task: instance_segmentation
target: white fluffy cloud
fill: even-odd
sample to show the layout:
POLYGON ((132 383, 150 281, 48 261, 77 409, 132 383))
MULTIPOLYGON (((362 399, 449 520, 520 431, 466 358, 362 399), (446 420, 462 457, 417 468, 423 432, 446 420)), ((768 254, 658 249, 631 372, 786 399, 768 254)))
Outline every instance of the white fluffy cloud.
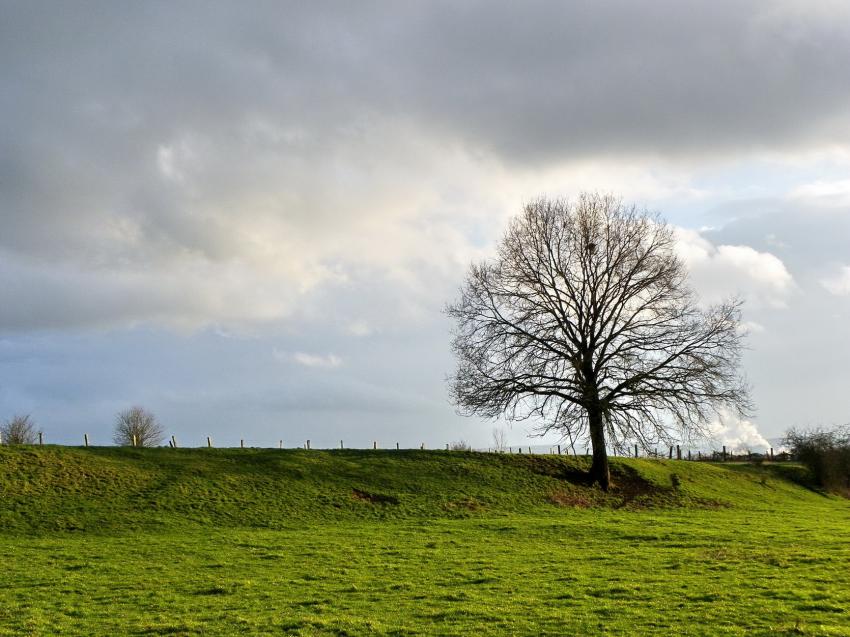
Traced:
POLYGON ((760 450, 770 448, 770 444, 759 431, 755 423, 749 420, 741 418, 731 412, 725 412, 710 424, 709 429, 713 442, 719 445, 725 445, 729 451, 739 452, 760 450))
POLYGON ((689 269, 692 283, 706 303, 716 302, 733 294, 741 295, 751 308, 784 308, 795 287, 794 280, 781 259, 768 252, 760 252, 746 245, 721 245, 717 246, 694 230, 678 229, 677 251, 689 269))
POLYGON ((843 296, 850 295, 850 266, 842 266, 837 273, 820 281, 824 288, 832 294, 838 296, 843 296))

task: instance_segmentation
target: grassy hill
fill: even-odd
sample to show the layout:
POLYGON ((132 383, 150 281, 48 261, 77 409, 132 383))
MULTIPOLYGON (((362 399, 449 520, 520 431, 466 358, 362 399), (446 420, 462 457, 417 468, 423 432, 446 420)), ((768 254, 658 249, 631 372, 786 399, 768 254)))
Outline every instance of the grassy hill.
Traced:
POLYGON ((613 466, 615 489, 607 494, 582 482, 588 460, 563 456, 500 455, 469 452, 415 451, 330 451, 230 449, 161 449, 41 447, 15 448, 0 448, 1 530, 8 532, 99 531, 184 525, 284 528, 311 522, 359 519, 450 518, 549 511, 566 507, 745 507, 751 510, 805 506, 819 503, 824 498, 782 477, 779 468, 640 459, 614 459, 613 466))
POLYGON ((671 461, 616 459, 613 464, 616 489, 607 494, 582 482, 583 459, 433 451, 315 451, 32 447, 0 449, 0 636, 10 635, 591 635, 850 635, 850 502, 802 487, 796 466, 718 465, 671 461))

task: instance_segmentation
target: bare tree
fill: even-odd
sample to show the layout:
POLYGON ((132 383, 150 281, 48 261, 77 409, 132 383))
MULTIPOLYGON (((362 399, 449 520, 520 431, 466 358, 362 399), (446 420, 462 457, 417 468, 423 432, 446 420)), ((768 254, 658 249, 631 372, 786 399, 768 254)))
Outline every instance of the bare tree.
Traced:
POLYGON ((35 424, 29 415, 15 415, 0 426, 0 438, 2 438, 2 442, 8 445, 27 445, 36 443, 38 436, 38 432, 35 424))
POLYGON ((505 451, 508 447, 507 440, 507 433, 504 427, 494 427, 492 431, 492 435, 495 451, 500 453, 505 451))
POLYGON ((164 431, 154 415, 140 406, 135 406, 125 411, 119 412, 116 417, 113 440, 116 444, 126 446, 152 447, 160 445, 164 437, 164 431))
POLYGON ((606 489, 611 485, 606 445, 622 451, 632 440, 647 448, 661 440, 683 439, 706 434, 707 421, 725 407, 746 416, 751 408, 746 384, 738 372, 743 337, 740 328, 740 301, 732 300, 703 309, 687 283, 687 269, 675 253, 674 229, 657 216, 625 205, 611 196, 584 194, 574 201, 540 199, 530 204, 511 223, 492 261, 472 265, 457 301, 446 310, 457 321, 452 344, 458 367, 450 380, 452 397, 461 414, 539 420, 539 434, 557 430, 571 440, 587 436, 594 450, 590 477, 606 489))

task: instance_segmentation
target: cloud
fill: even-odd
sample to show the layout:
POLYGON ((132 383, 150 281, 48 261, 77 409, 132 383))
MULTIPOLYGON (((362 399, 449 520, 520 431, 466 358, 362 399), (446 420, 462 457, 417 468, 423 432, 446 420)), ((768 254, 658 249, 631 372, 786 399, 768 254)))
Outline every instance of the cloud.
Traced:
POLYGON ((692 283, 705 302, 712 303, 735 294, 741 295, 752 307, 785 308, 789 297, 794 290, 794 279, 781 259, 770 253, 758 251, 747 245, 715 245, 696 231, 679 228, 677 232, 677 251, 689 270, 692 283))
POLYGON ((789 198, 804 201, 816 198, 823 202, 825 201, 834 205, 846 206, 850 205, 850 179, 840 179, 836 180, 818 180, 800 185, 794 188, 789 194, 789 198))
POLYGON ((838 296, 845 296, 850 295, 850 266, 842 266, 838 273, 821 281, 824 288, 832 294, 838 296))
POLYGON ((717 444, 724 445, 732 452, 739 452, 770 448, 770 444, 758 430, 756 424, 749 420, 740 418, 732 413, 725 412, 708 426, 711 437, 717 444))
MULTIPOLYGON (((282 319, 309 302, 309 294, 360 272, 377 271, 394 284, 402 308, 422 313, 445 287, 430 280, 451 278, 491 246, 506 218, 532 197, 596 188, 639 199, 703 201, 712 193, 693 181, 693 171, 701 164, 750 154, 845 147, 850 87, 843 79, 850 59, 850 21, 842 4, 800 12, 785 5, 727 2, 687 6, 671 1, 641 7, 621 2, 591 5, 447 3, 419 6, 374 4, 288 7, 262 3, 249 12, 214 4, 200 13, 189 5, 97 5, 71 16, 24 2, 5 7, 0 32, 3 85, 0 163, 3 267, 31 282, 25 287, 7 279, 0 329, 52 326, 234 323, 282 319)), ((765 254, 748 252, 743 245, 720 245, 709 257, 714 270, 726 264, 730 276, 752 266, 759 290, 773 288, 760 302, 772 303, 783 296, 781 270, 765 254)))
POLYGON ((299 364, 307 367, 324 368, 337 368, 342 364, 342 360, 337 356, 333 354, 321 355, 312 354, 301 352, 296 352, 291 358, 299 364))
POLYGON ((374 329, 365 321, 361 320, 350 323, 347 327, 347 331, 351 334, 358 337, 365 337, 374 333, 374 329))

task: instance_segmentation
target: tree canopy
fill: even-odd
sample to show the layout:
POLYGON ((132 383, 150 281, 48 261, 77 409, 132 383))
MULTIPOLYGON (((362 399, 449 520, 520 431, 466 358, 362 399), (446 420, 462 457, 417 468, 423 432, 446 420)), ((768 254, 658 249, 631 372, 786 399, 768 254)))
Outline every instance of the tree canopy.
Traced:
POLYGON ((494 259, 472 265, 457 300, 446 309, 456 322, 452 346, 458 365, 450 381, 452 398, 462 413, 513 419, 537 418, 541 434, 555 429, 571 440, 588 437, 593 447, 592 477, 606 489, 610 484, 606 447, 620 448, 634 441, 646 448, 658 441, 706 433, 707 423, 722 410, 731 409, 744 416, 751 408, 747 386, 739 371, 742 340, 740 301, 733 299, 705 308, 689 286, 687 268, 675 252, 675 230, 661 218, 607 195, 583 194, 573 201, 540 199, 527 205, 508 227, 494 259))

